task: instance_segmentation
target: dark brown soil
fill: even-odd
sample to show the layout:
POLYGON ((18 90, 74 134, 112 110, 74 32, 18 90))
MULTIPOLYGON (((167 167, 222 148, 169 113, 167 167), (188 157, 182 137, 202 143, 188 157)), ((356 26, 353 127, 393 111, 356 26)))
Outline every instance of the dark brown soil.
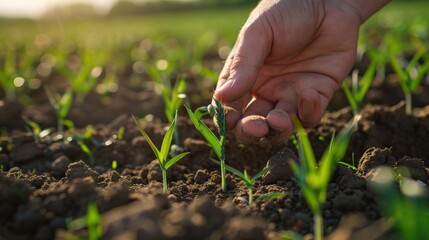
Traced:
MULTIPOLYGON (((279 199, 262 200, 248 206, 239 199, 247 196, 246 185, 233 175, 227 175, 228 191, 224 193, 220 188, 220 176, 217 165, 208 160, 213 154, 186 117, 181 117, 178 125, 184 149, 193 153, 168 170, 169 194, 162 194, 161 173, 153 154, 130 116, 122 115, 107 124, 96 124, 92 140, 84 140, 93 152, 94 161, 83 153, 76 141, 61 140, 61 133, 54 133, 42 139, 35 139, 30 132, 15 130, 2 138, 0 160, 4 168, 0 173, 0 239, 64 239, 72 235, 87 236, 86 228, 68 229, 68 221, 85 216, 89 203, 95 203, 102 215, 102 226, 105 239, 277 239, 281 230, 291 230, 303 235, 310 234, 313 230, 312 215, 287 163, 288 159, 297 160, 295 147, 291 143, 281 146, 275 146, 265 141, 251 145, 244 145, 235 141, 232 135, 228 137, 226 153, 228 164, 239 169, 247 169, 252 175, 268 164, 274 168, 255 184, 255 197, 274 191, 285 191, 285 196, 279 199), (122 140, 115 137, 120 126, 126 127, 122 140), (119 165, 114 171, 111 167, 112 160, 119 165)), ((333 239, 383 239, 388 238, 391 227, 382 217, 376 194, 369 189, 366 182, 377 173, 377 167, 384 165, 395 167, 405 166, 409 168, 412 178, 429 184, 429 107, 418 109, 410 116, 404 114, 403 103, 392 107, 374 106, 365 108, 351 141, 346 160, 351 163, 351 153, 355 156, 357 172, 343 166, 338 166, 328 189, 327 201, 323 207, 325 233, 333 239)), ((308 131, 317 156, 321 155, 334 131, 339 131, 352 116, 348 108, 327 114, 317 127, 308 131)), ((158 122, 145 120, 142 124, 156 144, 160 145, 166 126, 158 122)))
MULTIPOLYGON (((76 124, 76 129, 63 132, 54 132, 40 139, 25 129, 24 117, 30 118, 45 128, 56 126, 55 114, 41 89, 28 93, 34 100, 28 105, 17 102, 0 101, 0 128, 5 131, 0 140, 0 239, 68 239, 72 236, 85 237, 88 233, 85 226, 72 227, 70 222, 86 216, 89 203, 95 203, 102 216, 101 223, 105 239, 279 239, 283 230, 291 230, 310 238, 313 231, 313 218, 287 161, 297 160, 295 147, 292 141, 279 145, 274 145, 265 140, 248 145, 237 142, 232 135, 228 136, 226 146, 227 164, 241 170, 246 169, 251 176, 268 165, 273 168, 255 183, 255 198, 264 194, 277 191, 284 192, 284 198, 259 200, 249 206, 239 199, 249 197, 245 184, 233 175, 227 174, 228 192, 223 192, 220 187, 221 179, 218 166, 209 159, 215 156, 181 109, 178 125, 180 141, 185 150, 192 153, 168 170, 169 194, 162 194, 162 175, 154 155, 136 127, 131 114, 141 117, 141 125, 159 147, 166 129, 161 97, 154 94, 153 88, 137 89, 124 81, 117 93, 102 97, 93 93, 87 96, 84 104, 73 104, 69 117, 76 124), (94 131, 91 139, 78 139, 88 124, 93 124, 94 131), (83 152, 77 141, 83 141, 92 152, 92 158, 83 152), (121 139, 117 133, 122 126, 125 130, 121 139), (112 161, 117 162, 117 168, 112 169, 112 161)), ((377 195, 366 183, 378 174, 377 166, 407 167, 412 178, 429 185, 429 89, 427 81, 414 97, 415 109, 412 115, 406 115, 399 85, 390 78, 385 81, 376 83, 369 93, 365 107, 353 135, 344 161, 357 166, 357 172, 339 164, 328 188, 327 201, 323 206, 324 230, 329 239, 390 239, 393 227, 383 216, 377 202, 377 195)), ((338 91, 320 124, 308 132, 316 156, 320 157, 328 146, 331 135, 340 131, 352 117, 352 112, 345 107, 346 101, 338 91)), ((198 104, 208 104, 210 99, 202 97, 198 104)), ((194 87, 198 84, 190 84, 193 92, 204 95, 194 87)), ((208 118, 206 122, 213 130, 213 125, 208 118)))

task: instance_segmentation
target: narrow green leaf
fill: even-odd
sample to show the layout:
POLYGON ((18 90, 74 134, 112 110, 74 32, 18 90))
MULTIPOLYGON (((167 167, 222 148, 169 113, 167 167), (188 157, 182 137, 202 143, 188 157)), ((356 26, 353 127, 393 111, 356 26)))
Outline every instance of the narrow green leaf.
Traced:
POLYGON ((359 118, 358 116, 351 120, 348 124, 338 135, 334 140, 332 144, 332 151, 325 151, 320 162, 319 180, 322 186, 327 186, 328 183, 337 163, 343 158, 347 150, 348 145, 353 129, 356 125, 359 118))
MULTIPOLYGON (((166 161, 168 157, 168 152, 169 154, 171 144, 173 139, 173 135, 175 131, 177 119, 177 110, 171 124, 164 136, 163 141, 161 146, 160 155, 161 159, 163 159, 163 161, 166 161)), ((165 164, 164 162, 163 166, 165 164)))
POLYGON ((250 182, 251 180, 246 170, 244 170, 243 173, 244 179, 245 177, 246 182, 250 182))
POLYGON ((341 86, 344 93, 351 107, 354 112, 358 112, 358 104, 355 99, 355 98, 352 94, 347 85, 346 81, 344 81, 341 86))
POLYGON ((216 136, 198 117, 198 113, 193 113, 192 110, 185 106, 186 109, 190 118, 194 125, 197 130, 201 132, 201 133, 212 148, 220 160, 222 156, 222 150, 221 145, 218 138, 216 136))
POLYGON ((133 114, 133 119, 137 127, 141 133, 142 135, 148 143, 152 150, 156 156, 157 159, 160 160, 160 153, 158 149, 155 145, 150 138, 140 126, 138 122, 134 116, 133 114))
POLYGON ((266 167, 263 169, 255 175, 253 177, 251 180, 254 182, 255 181, 266 173, 272 169, 270 167, 266 167))
MULTIPOLYGON (((237 169, 226 164, 225 165, 225 169, 230 172, 232 173, 247 183, 245 175, 240 171, 237 169)), ((210 159, 210 160, 219 165, 222 163, 218 160, 211 158, 210 159)))
POLYGON ((92 203, 89 203, 87 208, 87 212, 86 219, 88 225, 95 225, 99 224, 101 220, 101 216, 100 215, 97 207, 96 204, 92 203))
POLYGON ((287 194, 284 192, 273 192, 269 193, 262 195, 255 199, 255 202, 259 201, 263 199, 267 199, 280 198, 284 197, 287 194))
POLYGON ((58 104, 60 108, 58 113, 58 117, 61 119, 65 119, 68 113, 72 103, 73 99, 73 93, 70 91, 66 91, 59 101, 58 104))
POLYGON ((342 165, 349 168, 354 172, 358 171, 357 170, 357 168, 351 164, 347 163, 348 162, 339 161, 338 164, 342 165))
POLYGON ((400 84, 404 92, 410 92, 410 90, 408 84, 409 77, 407 73, 403 70, 398 60, 395 55, 390 55, 390 61, 391 65, 398 77, 400 81, 400 84))
POLYGON ((173 157, 173 158, 166 162, 164 166, 165 170, 167 170, 177 162, 187 155, 191 153, 189 152, 184 152, 182 153, 177 155, 173 157))
POLYGON ((306 181, 308 174, 305 170, 301 169, 298 164, 294 161, 290 160, 291 161, 288 161, 296 178, 298 184, 301 188, 303 192, 305 198, 308 204, 312 210, 313 212, 320 209, 320 206, 318 200, 319 199, 316 195, 316 190, 309 187, 306 181))
POLYGON ((85 131, 83 135, 81 136, 85 139, 87 139, 91 138, 94 132, 94 129, 92 125, 88 125, 85 129, 85 131))
POLYGON ((93 203, 88 204, 88 205, 86 218, 85 218, 88 229, 88 239, 91 240, 96 240, 101 239, 102 235, 101 218, 97 206, 93 203))
POLYGON ((413 92, 414 92, 421 83, 427 73, 428 71, 429 73, 429 59, 427 59, 423 65, 419 68, 418 68, 416 77, 415 78, 411 80, 410 87, 410 91, 413 92))
POLYGON ((303 187, 301 184, 301 188, 303 192, 305 198, 309 206, 313 213, 314 214, 320 212, 320 206, 319 197, 318 197, 316 192, 312 189, 309 187, 305 185, 303 187))
POLYGON ((42 130, 40 126, 40 125, 26 117, 24 117, 24 121, 33 129, 33 133, 38 136, 40 135, 38 134, 40 134, 42 130))
POLYGON ((83 142, 81 141, 79 141, 77 142, 83 152, 88 156, 89 156, 90 160, 92 161, 94 160, 93 155, 91 151, 87 145, 83 142))
POLYGON ((356 97, 355 97, 359 105, 362 103, 363 99, 367 93, 370 87, 376 71, 378 65, 378 61, 372 61, 371 63, 366 70, 363 76, 361 77, 360 82, 360 87, 356 97))
POLYGON ((305 166, 305 171, 309 173, 311 173, 315 172, 316 168, 316 161, 312 147, 305 130, 299 121, 296 116, 292 118, 297 131, 298 136, 299 152, 299 157, 302 165, 305 166))
POLYGON ((412 69, 416 68, 417 65, 419 61, 426 53, 426 49, 422 48, 424 49, 421 49, 414 54, 412 58, 409 62, 405 70, 407 72, 411 72, 412 70, 412 69))
POLYGON ((280 234, 280 240, 303 240, 304 238, 304 237, 295 232, 291 231, 281 231, 280 234))
POLYGON ((60 120, 60 121, 62 125, 67 127, 68 129, 72 129, 74 128, 74 124, 73 121, 66 119, 62 119, 64 120, 60 120))
POLYGON ((201 107, 200 107, 195 110, 194 114, 197 119, 201 119, 201 118, 209 113, 208 110, 209 109, 205 106, 201 107))

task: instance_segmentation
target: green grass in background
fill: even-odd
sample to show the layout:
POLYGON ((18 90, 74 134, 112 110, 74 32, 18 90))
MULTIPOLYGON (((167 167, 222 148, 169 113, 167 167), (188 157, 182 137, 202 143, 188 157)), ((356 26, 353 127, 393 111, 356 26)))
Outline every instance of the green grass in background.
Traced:
MULTIPOLYGON (((253 6, 217 8, 194 11, 171 12, 147 15, 136 15, 76 20, 63 20, 55 19, 39 21, 21 20, 0 20, 0 42, 11 42, 15 43, 33 41, 38 34, 44 33, 59 41, 66 41, 81 42, 82 39, 95 38, 116 43, 121 39, 133 39, 151 36, 165 35, 188 39, 193 39, 208 31, 214 32, 232 44, 240 28, 244 23, 253 6)), ((427 12, 429 1, 415 1, 411 2, 393 1, 365 23, 364 28, 371 28, 375 26, 381 26, 385 28, 406 28, 416 23, 425 26, 428 31, 429 19, 427 12)))

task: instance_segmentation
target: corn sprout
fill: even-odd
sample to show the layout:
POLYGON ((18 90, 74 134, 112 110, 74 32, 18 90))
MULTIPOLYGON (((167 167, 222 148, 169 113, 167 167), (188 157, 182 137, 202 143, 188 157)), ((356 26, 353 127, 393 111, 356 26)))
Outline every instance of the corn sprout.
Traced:
MULTIPOLYGON (((258 179, 270 170, 269 166, 263 169, 252 177, 249 176, 246 170, 242 172, 230 166, 225 164, 225 166, 226 170, 232 173, 238 177, 245 183, 246 187, 248 190, 248 199, 242 198, 238 198, 242 201, 248 205, 252 205, 254 201, 254 193, 253 191, 254 185, 257 179, 258 179)), ((258 201, 262 199, 271 198, 279 198, 284 196, 284 192, 274 192, 266 194, 265 194, 258 197, 255 201, 258 201)), ((215 159, 210 159, 214 162, 220 165, 222 163, 221 162, 215 159)))
POLYGON ((222 105, 218 100, 214 99, 215 104, 216 106, 209 105, 208 107, 201 107, 197 109, 193 112, 188 106, 185 106, 191 120, 198 131, 202 134, 213 150, 217 156, 220 161, 221 173, 221 186, 224 193, 227 189, 225 177, 226 172, 225 169, 225 153, 224 148, 226 136, 226 132, 225 113, 224 109, 222 105), (218 129, 219 138, 201 121, 201 117, 210 113, 211 116, 213 116, 217 125, 218 129))
POLYGON ((331 143, 329 149, 325 151, 320 161, 317 164, 314 153, 306 132, 300 123, 297 118, 292 119, 297 130, 298 142, 299 164, 293 161, 289 162, 296 177, 296 180, 303 192, 305 198, 314 216, 314 239, 319 240, 323 239, 323 222, 321 205, 326 201, 327 188, 333 172, 337 164, 343 157, 346 152, 349 140, 353 129, 359 117, 355 117, 339 134, 331 143))
POLYGON ((184 152, 179 154, 175 156, 170 159, 168 159, 171 144, 173 139, 173 135, 176 127, 177 111, 176 114, 162 141, 161 149, 158 149, 150 138, 147 134, 139 125, 137 120, 133 117, 135 123, 142 135, 145 139, 151 148, 155 155, 158 161, 160 168, 162 172, 163 190, 164 193, 167 193, 167 178, 166 171, 176 163, 184 157, 190 153, 188 152, 184 152))

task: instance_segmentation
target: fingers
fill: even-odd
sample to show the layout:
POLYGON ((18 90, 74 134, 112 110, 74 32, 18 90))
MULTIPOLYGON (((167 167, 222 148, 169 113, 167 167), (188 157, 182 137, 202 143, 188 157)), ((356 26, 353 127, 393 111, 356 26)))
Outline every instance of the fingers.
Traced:
POLYGON ((306 89, 301 92, 299 97, 298 104, 298 115, 300 120, 304 127, 313 127, 318 124, 321 118, 322 114, 322 106, 320 98, 320 94, 313 89, 306 89))
POLYGON ((282 89, 277 95, 282 97, 276 100, 266 100, 260 97, 255 100, 247 107, 242 115, 242 119, 237 122, 235 133, 238 139, 244 142, 252 142, 263 137, 269 138, 272 142, 284 142, 293 133, 294 127, 291 119, 295 115, 298 117, 304 127, 314 127, 319 123, 331 97, 336 87, 335 81, 323 75, 313 74, 300 75, 294 75, 295 82, 293 85, 288 83, 283 86, 276 84, 272 89, 282 89), (274 101, 277 101, 274 107, 274 101))
POLYGON ((235 131, 236 138, 241 141, 246 143, 253 142, 267 135, 269 131, 269 127, 266 121, 266 117, 269 111, 273 108, 273 104, 267 100, 261 99, 253 99, 251 103, 247 107, 243 114, 242 119, 238 121, 235 131))
POLYGON ((267 125, 265 117, 258 115, 251 115, 246 117, 245 117, 238 122, 235 131, 235 135, 237 139, 238 140, 245 143, 249 143, 254 142, 260 139, 266 135, 269 131, 268 125, 267 125))
POLYGON ((250 100, 250 95, 245 95, 245 96, 238 100, 231 102, 230 102, 223 104, 224 110, 225 108, 226 118, 226 124, 228 129, 233 129, 236 127, 237 123, 242 117, 243 110, 247 107, 246 106, 250 100))
MULTIPOLYGON (((247 106, 252 98, 251 94, 251 90, 258 76, 258 73, 263 64, 268 53, 269 45, 266 40, 269 36, 265 36, 260 32, 265 32, 261 28, 261 24, 256 21, 249 23, 241 30, 236 43, 228 58, 227 59, 222 71, 213 97, 217 99, 223 103, 227 110, 226 121, 229 129, 235 128, 242 116, 243 111, 247 106)), ((244 122, 248 120, 251 122, 256 119, 252 118, 252 120, 246 119, 244 122)), ((244 124, 246 128, 251 125, 244 124)))
POLYGON ((270 46, 266 32, 261 21, 256 21, 245 26, 240 33, 238 39, 225 64, 223 69, 216 89, 214 95, 215 98, 225 103, 239 99, 250 92, 258 76, 259 71, 268 55, 270 46))
POLYGON ((268 138, 272 143, 281 143, 288 139, 288 138, 292 133, 294 128, 292 124, 291 117, 286 111, 290 111, 293 112, 296 107, 286 101, 279 102, 276 106, 271 102, 262 98, 257 98, 252 101, 243 114, 243 118, 238 121, 235 131, 236 138, 241 141, 247 143, 254 142, 264 137, 268 138))
POLYGON ((287 140, 294 130, 294 126, 293 126, 291 118, 292 116, 282 109, 277 108, 270 111, 270 112, 267 116, 267 122, 270 127, 272 130, 268 135, 267 137, 273 142, 279 144, 287 140))

